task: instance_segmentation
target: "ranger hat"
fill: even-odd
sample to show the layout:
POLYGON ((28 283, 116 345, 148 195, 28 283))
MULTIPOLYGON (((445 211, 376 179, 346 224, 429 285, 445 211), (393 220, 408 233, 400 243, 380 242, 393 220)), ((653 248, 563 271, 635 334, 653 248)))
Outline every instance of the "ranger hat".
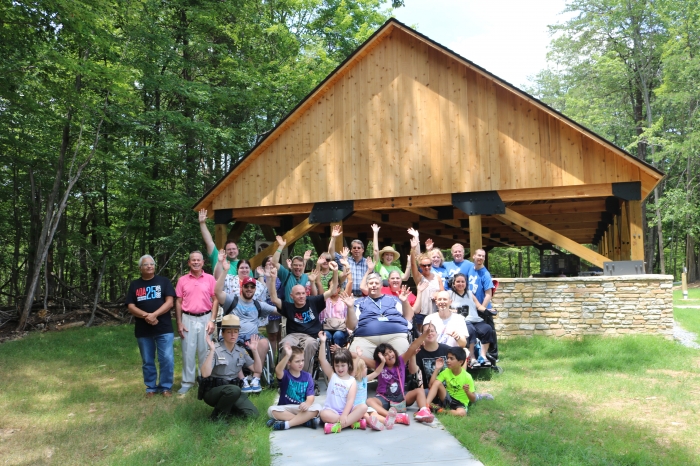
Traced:
POLYGON ((383 256, 386 253, 392 253, 394 256, 394 260, 398 260, 400 256, 400 253, 396 251, 393 247, 389 246, 385 246, 382 250, 379 251, 379 257, 381 261, 383 256))
POLYGON ((225 316, 224 316, 221 322, 221 328, 224 329, 231 328, 236 329, 240 329, 240 320, 238 316, 230 314, 229 314, 225 316))

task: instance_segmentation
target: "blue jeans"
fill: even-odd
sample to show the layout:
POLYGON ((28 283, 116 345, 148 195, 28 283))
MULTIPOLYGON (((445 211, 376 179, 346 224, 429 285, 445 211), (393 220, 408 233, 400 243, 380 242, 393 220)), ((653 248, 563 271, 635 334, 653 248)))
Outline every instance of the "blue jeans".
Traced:
POLYGON ((327 344, 330 348, 330 345, 335 344, 342 347, 346 346, 347 338, 347 333, 343 331, 338 331, 326 330, 325 333, 328 341, 327 344))
POLYGON ((170 391, 173 385, 174 371, 173 333, 169 333, 150 337, 145 337, 137 338, 139 348, 143 363, 142 367, 144 380, 146 387, 146 392, 157 392, 170 391), (160 373, 160 383, 158 383, 158 375, 155 364, 156 351, 157 351, 160 373))

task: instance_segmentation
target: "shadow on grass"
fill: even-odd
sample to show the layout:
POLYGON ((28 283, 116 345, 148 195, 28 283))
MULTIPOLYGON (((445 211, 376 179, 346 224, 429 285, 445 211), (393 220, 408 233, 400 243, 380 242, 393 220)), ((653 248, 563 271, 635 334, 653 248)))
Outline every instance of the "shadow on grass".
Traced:
MULTIPOLYGON (((261 413, 261 418, 252 420, 236 419, 229 424, 209 422, 210 407, 196 399, 196 388, 184 396, 145 398, 140 358, 132 327, 122 326, 31 335, 23 340, 0 345, 0 429, 11 429, 16 431, 0 443, 0 455, 7 464, 34 464, 42 462, 80 464, 265 464, 270 464, 269 430, 264 423, 264 414, 276 395, 272 389, 251 397, 261 413)), ((181 370, 181 357, 176 343, 175 362, 176 382, 181 370)))
POLYGON ((470 415, 465 421, 441 415, 440 420, 454 436, 483 462, 489 465, 506 464, 559 465, 681 465, 698 464, 698 457, 686 446, 672 442, 663 445, 658 442, 654 428, 643 428, 624 419, 594 418, 581 406, 567 397, 545 396, 530 392, 521 392, 470 409, 470 415))

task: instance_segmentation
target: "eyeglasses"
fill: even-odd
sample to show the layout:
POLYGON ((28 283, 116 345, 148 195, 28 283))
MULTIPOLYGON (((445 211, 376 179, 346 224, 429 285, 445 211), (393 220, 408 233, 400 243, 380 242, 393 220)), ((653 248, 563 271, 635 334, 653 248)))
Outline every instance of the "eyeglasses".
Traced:
POLYGON ((140 266, 144 267, 151 266, 155 266, 155 264, 153 263, 142 263, 142 265, 140 266))

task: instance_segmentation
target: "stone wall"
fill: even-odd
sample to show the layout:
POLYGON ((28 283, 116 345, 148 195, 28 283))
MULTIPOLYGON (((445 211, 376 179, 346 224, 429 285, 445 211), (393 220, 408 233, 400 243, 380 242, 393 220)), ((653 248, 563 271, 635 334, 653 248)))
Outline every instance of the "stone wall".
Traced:
POLYGON ((673 330, 672 275, 636 275, 632 276, 512 279, 506 278, 498 279, 499 285, 493 300, 494 306, 499 312, 495 320, 498 338, 506 338, 515 336, 550 335, 558 337, 575 337, 594 334, 616 335, 623 334, 660 334, 672 339, 673 330))

